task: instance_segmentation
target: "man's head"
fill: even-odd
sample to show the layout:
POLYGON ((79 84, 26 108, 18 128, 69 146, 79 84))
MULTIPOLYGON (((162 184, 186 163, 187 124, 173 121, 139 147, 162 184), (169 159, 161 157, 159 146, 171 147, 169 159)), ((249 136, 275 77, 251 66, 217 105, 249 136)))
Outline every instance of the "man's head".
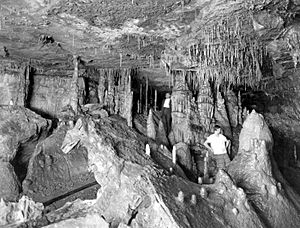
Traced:
POLYGON ((215 135, 216 134, 220 134, 221 132, 221 127, 219 125, 215 125, 214 130, 215 135))
POLYGON ((170 98, 170 96, 171 98, 170 93, 166 93, 165 97, 168 98, 170 98))

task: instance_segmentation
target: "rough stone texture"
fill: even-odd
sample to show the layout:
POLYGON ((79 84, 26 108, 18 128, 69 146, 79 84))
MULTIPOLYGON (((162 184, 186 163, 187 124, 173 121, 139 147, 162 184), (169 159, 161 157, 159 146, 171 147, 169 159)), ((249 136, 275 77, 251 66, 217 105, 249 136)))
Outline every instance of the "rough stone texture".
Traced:
MULTIPOLYGON (((27 175, 22 184, 24 193, 30 197, 35 201, 45 203, 48 205, 56 200, 61 202, 56 204, 56 206, 61 206, 64 202, 68 201, 67 194, 70 192, 77 193, 81 189, 82 195, 85 196, 84 191, 89 189, 92 185, 97 185, 92 173, 88 169, 87 152, 85 148, 79 147, 74 148, 69 154, 64 154, 60 148, 66 133, 69 127, 64 125, 59 128, 49 137, 38 144, 29 162, 27 175), (60 200, 60 196, 64 196, 60 200)), ((91 198, 96 194, 93 191, 89 193, 91 198)), ((94 191, 97 191, 97 187, 94 191)))
POLYGON ((71 82, 69 86, 68 96, 67 96, 69 100, 68 101, 68 105, 70 105, 76 116, 80 110, 79 109, 79 96, 80 98, 79 89, 79 84, 80 86, 79 77, 79 71, 78 73, 79 67, 79 62, 80 60, 78 56, 77 55, 73 55, 74 72, 72 78, 71 82))
POLYGON ((214 117, 216 121, 216 125, 217 123, 221 127, 224 132, 224 136, 225 135, 230 138, 232 138, 232 132, 230 123, 228 115, 226 108, 225 101, 220 92, 218 90, 217 93, 217 98, 215 106, 215 110, 214 117))
POLYGON ((212 94, 211 87, 207 79, 203 80, 202 79, 201 88, 199 91, 197 99, 197 103, 201 121, 201 125, 203 126, 206 131, 210 131, 212 127, 212 124, 214 108, 213 98, 212 94))
POLYGON ((30 220, 34 220, 42 215, 42 212, 44 208, 42 204, 40 203, 36 203, 27 197, 25 196, 21 196, 23 197, 18 200, 18 202, 14 203, 10 202, 6 203, 1 198, 0 201, 0 226, 11 227, 19 227, 20 224, 30 220))
POLYGON ((0 66, 1 64, 0 71, 0 105, 8 105, 12 104, 16 105, 25 106, 27 100, 29 80, 29 75, 30 67, 25 67, 23 63, 23 65, 19 66, 12 61, 6 61, 2 60, 0 66))
POLYGON ((249 151, 252 145, 251 143, 251 139, 257 139, 264 140, 266 143, 267 148, 271 153, 273 146, 273 138, 271 133, 262 115, 257 113, 254 109, 247 117, 243 124, 243 128, 239 136, 239 150, 238 154, 241 150, 249 151))
MULTIPOLYGON (((160 120, 158 125, 158 129, 157 133, 156 138, 157 143, 162 144, 166 146, 167 146, 169 145, 169 141, 166 135, 164 126, 162 121, 160 120)), ((173 130, 172 129, 170 134, 172 134, 173 130)))
POLYGON ((299 198, 282 177, 273 158, 271 151, 272 149, 272 136, 262 116, 253 111, 247 118, 244 124, 241 132, 239 152, 232 162, 229 164, 228 171, 237 184, 243 188, 248 195, 250 201, 256 209, 264 223, 271 227, 297 227, 300 221, 300 209, 299 198))
MULTIPOLYGON (((181 227, 223 227, 230 224, 234 227, 242 227, 244 223, 249 227, 263 227, 263 225, 250 205, 246 207, 238 203, 235 206, 240 214, 236 215, 232 212, 232 202, 224 200, 225 198, 230 197, 238 202, 243 202, 247 199, 240 200, 233 187, 233 192, 228 196, 229 192, 228 188, 224 188, 223 194, 215 194, 218 190, 218 186, 211 186, 208 190, 209 193, 208 198, 201 199, 200 193, 201 185, 195 184, 173 175, 165 175, 163 170, 155 168, 147 156, 144 155, 143 147, 139 150, 124 151, 121 153, 115 149, 114 142, 106 137, 103 129, 108 123, 97 124, 90 120, 78 120, 76 126, 69 132, 74 137, 65 138, 64 144, 73 144, 79 141, 79 143, 88 149, 89 165, 93 169, 96 179, 102 187, 99 191, 95 206, 95 209, 104 217, 106 221, 117 225, 121 223, 139 227, 168 227, 172 228, 181 227), (178 191, 183 191, 183 198, 178 198, 178 191), (196 204, 194 198, 192 201, 192 195, 196 195, 196 204), (239 218, 247 218, 245 221, 239 218)), ((226 183, 228 178, 224 175, 219 178, 218 183, 226 183)), ((136 140, 131 133, 127 136, 127 140, 136 140)), ((119 128, 117 132, 121 131, 120 126, 111 125, 119 128)), ((125 132, 131 132, 129 129, 125 132)), ((234 186, 233 182, 229 183, 234 186)))
POLYGON ((184 142, 190 145, 194 145, 200 141, 201 130, 201 124, 199 115, 198 108, 195 101, 192 97, 192 92, 188 88, 187 83, 181 72, 178 74, 174 73, 174 85, 172 95, 171 97, 172 101, 172 130, 175 143, 184 142))
POLYGON ((193 166, 193 162, 190 150, 187 144, 180 142, 172 146, 174 147, 175 145, 176 151, 176 153, 179 164, 181 164, 186 170, 191 171, 192 171, 193 166))
POLYGON ((99 81, 98 90, 98 94, 100 105, 103 105, 105 107, 109 114, 118 114, 131 122, 129 119, 132 115, 132 101, 133 97, 131 89, 131 74, 133 74, 133 69, 103 69, 99 70, 98 83, 99 81))
MULTIPOLYGON (((71 77, 56 77, 44 75, 34 75, 34 81, 32 87, 32 93, 29 106, 32 109, 40 113, 48 115, 52 117, 57 117, 60 112, 63 108, 69 104, 69 95, 70 87, 72 79, 71 77)), ((83 78, 80 77, 78 80, 79 92, 78 96, 79 98, 79 104, 83 105, 83 101, 85 96, 85 84, 83 78)))
POLYGON ((11 161, 15 156, 20 146, 28 142, 37 141, 47 135, 48 132, 51 126, 51 121, 43 118, 28 109, 16 106, 1 106, 0 109, 0 160, 11 161))
POLYGON ((0 187, 0 200, 1 198, 7 201, 14 201, 18 198, 19 194, 19 182, 14 170, 13 166, 8 162, 4 162, 0 161, 0 174, 1 178, 0 187))
POLYGON ((240 120, 239 115, 240 117, 239 112, 241 108, 242 107, 239 107, 238 99, 234 92, 231 90, 230 90, 226 92, 225 97, 226 106, 228 111, 228 115, 230 122, 231 127, 237 127, 238 125, 239 124, 243 124, 239 122, 240 120))
POLYGON ((45 226, 45 228, 58 228, 62 227, 69 228, 79 227, 94 228, 98 227, 105 228, 109 228, 109 224, 98 214, 89 214, 83 217, 67 219, 57 223, 55 223, 51 225, 45 226))
POLYGON ((103 118, 108 117, 108 113, 104 108, 103 110, 103 105, 97 104, 87 104, 81 107, 81 108, 84 113, 92 116, 92 117, 96 119, 99 118, 103 118))
POLYGON ((149 114, 147 120, 147 136, 150 138, 155 140, 156 136, 156 132, 155 123, 153 119, 153 112, 151 108, 149 111, 149 114))

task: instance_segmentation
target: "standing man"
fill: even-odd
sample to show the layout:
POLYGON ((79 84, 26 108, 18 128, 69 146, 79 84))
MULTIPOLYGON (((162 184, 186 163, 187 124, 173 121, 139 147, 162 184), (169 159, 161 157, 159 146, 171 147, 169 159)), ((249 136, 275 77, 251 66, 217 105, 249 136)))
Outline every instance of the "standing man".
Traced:
POLYGON ((171 129, 171 98, 170 93, 166 93, 165 98, 163 101, 162 114, 162 120, 165 130, 167 138, 169 134, 171 129))
POLYGON ((209 149, 208 150, 212 152, 214 158, 216 161, 218 170, 219 169, 223 169, 227 166, 230 161, 229 157, 227 153, 227 148, 228 148, 230 144, 230 140, 229 140, 222 134, 221 133, 221 127, 215 124, 214 133, 208 137, 204 143, 204 146, 209 149))

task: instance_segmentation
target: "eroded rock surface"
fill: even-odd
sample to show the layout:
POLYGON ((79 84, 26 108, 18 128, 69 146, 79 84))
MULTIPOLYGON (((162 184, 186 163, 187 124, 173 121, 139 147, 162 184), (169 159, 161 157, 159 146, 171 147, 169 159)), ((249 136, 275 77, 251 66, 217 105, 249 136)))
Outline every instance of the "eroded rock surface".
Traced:
POLYGON ((243 124, 243 128, 239 136, 239 151, 243 150, 247 151, 251 149, 252 144, 251 143, 251 139, 256 139, 265 140, 265 141, 268 151, 272 152, 273 142, 273 138, 271 133, 262 115, 257 113, 254 109, 250 115, 249 114, 243 124))
POLYGON ((0 180, 1 178, 0 187, 0 198, 1 198, 8 201, 14 201, 18 198, 19 194, 19 182, 14 170, 13 166, 8 162, 0 162, 0 180))
MULTIPOLYGON (((233 227, 242 227, 243 224, 247 224, 247 227, 264 227, 251 206, 244 209, 237 205, 234 211, 231 202, 225 201, 228 196, 228 188, 224 188, 223 194, 216 194, 218 187, 212 186, 210 188, 195 184, 170 173, 164 169, 157 169, 155 163, 149 157, 144 155, 144 148, 141 150, 131 150, 119 152, 115 146, 114 142, 105 136, 106 134, 103 128, 111 123, 96 123, 91 120, 78 120, 76 126, 71 131, 72 137, 65 138, 63 145, 71 144, 75 141, 84 146, 88 150, 89 165, 94 171, 95 177, 101 186, 94 207, 105 219, 108 222, 117 226, 121 223, 134 227, 197 227, 201 226, 206 227, 223 227, 229 224, 234 224, 233 227), (199 194, 203 187, 209 194, 199 194), (248 218, 245 222, 240 220, 245 217, 248 218), (227 204, 227 207, 221 207, 227 204)), ((220 177, 218 183, 228 182, 228 178, 225 174, 220 177)), ((134 142, 134 135, 128 134, 128 130, 124 129, 127 133, 127 140, 134 142)), ((238 194, 231 193, 232 199, 238 194)), ((228 184, 234 186, 233 181, 228 184)), ((232 187, 234 192, 237 187, 232 187)))
POLYGON ((25 196, 22 196, 19 200, 19 201, 15 203, 7 202, 7 203, 3 201, 3 199, 0 200, 0 226, 3 227, 19 227, 20 224, 31 220, 34 220, 40 217, 44 208, 42 204, 33 202, 32 200, 25 196))
POLYGON ((247 118, 243 126, 240 136, 240 145, 238 154, 230 164, 228 168, 228 172, 236 182, 238 186, 241 186, 245 191, 250 201, 253 205, 258 214, 267 226, 274 227, 297 227, 300 223, 300 210, 298 197, 282 177, 273 158, 271 153, 273 141, 272 140, 272 136, 262 116, 253 111, 247 118))
POLYGON ((28 109, 16 106, 1 106, 0 109, 0 160, 11 161, 15 156, 20 145, 24 144, 30 141, 37 141, 40 137, 42 138, 46 136, 51 126, 51 121, 43 118, 28 109))
MULTIPOLYGON (((47 205, 60 200, 68 196, 68 193, 72 192, 74 194, 82 190, 94 189, 89 192, 91 198, 95 197, 95 193, 99 187, 94 178, 92 173, 88 169, 87 152, 85 148, 81 147, 74 148, 69 154, 64 154, 60 148, 61 145, 67 130, 68 130, 68 126, 62 126, 57 130, 48 138, 38 144, 29 163, 27 175, 22 185, 24 194, 30 196, 33 200, 44 203, 47 205)), ((56 202, 57 206, 62 205, 71 198, 67 198, 60 202, 56 202)), ((82 195, 77 194, 77 198, 82 195)))

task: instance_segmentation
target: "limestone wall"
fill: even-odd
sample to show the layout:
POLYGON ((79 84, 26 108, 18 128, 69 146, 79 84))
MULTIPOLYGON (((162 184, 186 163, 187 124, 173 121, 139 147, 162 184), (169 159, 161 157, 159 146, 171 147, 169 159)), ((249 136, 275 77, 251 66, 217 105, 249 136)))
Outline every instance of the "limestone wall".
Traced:
POLYGON ((29 69, 24 66, 18 66, 12 63, 13 62, 5 61, 7 62, 2 62, 0 66, 0 105, 7 105, 12 104, 17 105, 24 106, 25 102, 26 102, 28 82, 29 80, 29 76, 28 71, 29 69))
MULTIPOLYGON (((37 111, 51 116, 56 117, 58 113, 62 110, 62 108, 69 104, 69 94, 72 78, 70 77, 57 77, 41 75, 34 75, 32 86, 32 93, 30 103, 30 108, 37 111)), ((83 104, 85 85, 83 78, 78 78, 79 92, 79 103, 83 104)))

